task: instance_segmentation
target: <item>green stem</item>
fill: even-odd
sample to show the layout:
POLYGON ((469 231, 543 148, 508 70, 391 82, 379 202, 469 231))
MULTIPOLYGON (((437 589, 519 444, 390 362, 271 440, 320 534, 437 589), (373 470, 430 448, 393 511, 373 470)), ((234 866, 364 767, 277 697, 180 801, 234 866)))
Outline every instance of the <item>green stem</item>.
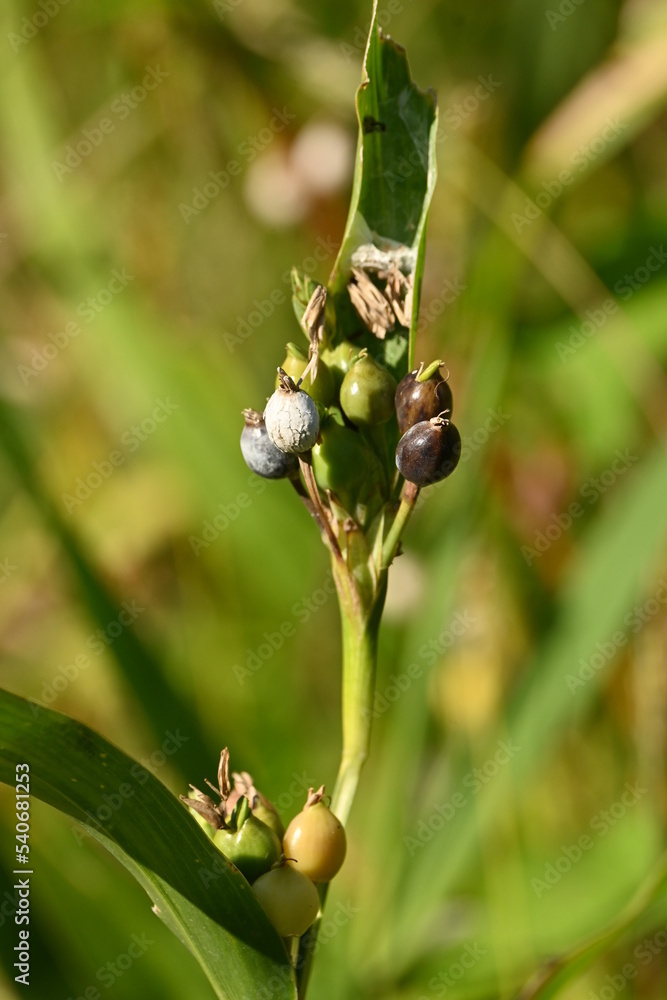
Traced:
POLYGON ((342 716, 343 745, 340 765, 332 797, 332 810, 345 826, 356 792, 360 774, 369 752, 377 655, 377 641, 386 588, 386 571, 383 571, 373 606, 368 610, 350 608, 341 597, 341 617, 343 648, 343 671, 342 716))
MULTIPOLYGON (((343 645, 342 738, 342 754, 337 778, 332 797, 331 810, 346 825, 357 789, 361 772, 369 753, 377 657, 378 635, 386 593, 387 571, 382 570, 371 593, 368 589, 359 587, 352 571, 332 558, 332 565, 339 598, 343 645)), ((302 938, 297 963, 298 1000, 304 1000, 318 937, 320 918, 302 938)), ((320 886, 321 912, 324 910, 328 886, 320 886)))
POLYGON ((384 571, 390 566, 397 552, 403 532, 414 509, 419 493, 419 487, 412 483, 406 481, 402 493, 400 505, 393 522, 388 532, 384 542, 382 556, 382 567, 384 571))

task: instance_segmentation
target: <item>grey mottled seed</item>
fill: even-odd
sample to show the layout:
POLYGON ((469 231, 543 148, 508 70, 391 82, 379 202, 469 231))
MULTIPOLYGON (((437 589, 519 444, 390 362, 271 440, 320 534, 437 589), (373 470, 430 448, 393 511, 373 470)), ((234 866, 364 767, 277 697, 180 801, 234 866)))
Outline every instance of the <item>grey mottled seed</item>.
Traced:
POLYGON ((264 478, 273 479, 283 478, 295 472, 298 468, 298 460, 295 455, 285 453, 276 447, 268 436, 263 416, 255 410, 244 410, 245 425, 241 434, 240 443, 242 453, 247 466, 254 472, 264 478))
POLYGON ((279 387, 268 400, 264 415, 267 432, 274 445, 283 452, 297 454, 305 452, 315 444, 319 431, 319 416, 316 405, 310 396, 302 390, 291 391, 279 387))

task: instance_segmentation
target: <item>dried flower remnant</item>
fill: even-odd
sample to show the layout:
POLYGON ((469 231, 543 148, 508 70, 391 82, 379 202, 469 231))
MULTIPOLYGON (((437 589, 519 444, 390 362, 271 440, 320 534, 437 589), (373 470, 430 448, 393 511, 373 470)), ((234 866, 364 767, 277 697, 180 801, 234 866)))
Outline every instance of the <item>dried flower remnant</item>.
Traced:
POLYGON ((325 311, 327 291, 324 286, 318 285, 314 291, 307 305, 302 318, 301 324, 309 340, 309 364, 301 378, 305 378, 306 374, 310 374, 312 383, 317 378, 319 347, 323 340, 324 334, 325 311))
POLYGON ((406 328, 410 329, 413 300, 413 285, 412 276, 407 277, 392 263, 388 272, 378 272, 379 278, 386 278, 385 296, 394 313, 399 324, 406 328))
POLYGON ((380 290, 376 287, 366 273, 358 268, 352 268, 350 281, 348 285, 348 294, 357 313, 364 324, 378 339, 384 340, 387 333, 395 327, 395 316, 392 307, 380 290))

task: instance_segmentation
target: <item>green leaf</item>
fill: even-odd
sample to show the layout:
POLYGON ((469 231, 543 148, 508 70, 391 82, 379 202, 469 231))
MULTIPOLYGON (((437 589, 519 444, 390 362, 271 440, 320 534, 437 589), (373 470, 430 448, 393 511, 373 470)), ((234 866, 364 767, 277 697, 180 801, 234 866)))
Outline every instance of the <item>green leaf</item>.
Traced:
MULTIPOLYGON (((360 248, 374 247, 385 252, 401 249, 401 271, 415 283, 410 329, 409 359, 412 359, 423 267, 426 220, 436 177, 435 145, 437 129, 436 97, 432 91, 422 92, 412 80, 405 50, 381 33, 376 21, 377 7, 376 1, 364 63, 364 77, 357 93, 357 111, 359 123, 357 158, 350 210, 342 243, 330 280, 329 292, 335 302, 337 339, 344 339, 353 335, 360 325, 346 292, 351 268, 358 258, 360 248)), ((376 355, 382 353, 372 337, 367 345, 376 355)), ((388 337, 385 342, 396 356, 395 338, 388 337)), ((399 365, 405 372, 408 361, 403 352, 399 365)), ((395 357, 386 363, 397 368, 395 357)))
POLYGON ((16 783, 16 767, 20 762, 29 764, 30 793, 76 820, 132 873, 153 900, 157 914, 198 960, 219 998, 227 999, 259 997, 269 980, 271 996, 277 1000, 295 1000, 293 971, 281 941, 258 905, 246 880, 220 853, 183 806, 148 770, 89 728, 65 716, 0 689, 0 780, 12 786, 16 783))

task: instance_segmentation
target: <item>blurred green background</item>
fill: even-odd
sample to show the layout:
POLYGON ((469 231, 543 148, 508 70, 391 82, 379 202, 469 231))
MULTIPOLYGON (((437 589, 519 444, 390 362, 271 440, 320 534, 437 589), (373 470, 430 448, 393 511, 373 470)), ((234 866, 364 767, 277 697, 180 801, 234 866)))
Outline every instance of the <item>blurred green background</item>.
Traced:
MULTIPOLYGON (((348 862, 333 887, 311 990, 313 998, 490 998, 515 996, 546 959, 568 951, 624 913, 642 882, 659 874, 666 813, 667 492, 665 363, 667 334, 667 17, 662 0, 393 0, 380 4, 380 23, 407 48, 415 79, 437 90, 440 108, 439 179, 432 205, 417 359, 445 358, 465 447, 459 471, 419 506, 394 569, 382 637, 373 750, 352 816, 348 862)), ((237 449, 243 406, 263 407, 287 340, 299 339, 286 274, 294 263, 325 282, 344 229, 356 141, 354 104, 371 4, 257 0, 5 3, 0 13, 0 272, 0 644, 3 685, 86 722, 145 763, 176 793, 214 774, 222 745, 289 819, 302 805, 305 785, 334 781, 339 753, 339 628, 326 557, 314 526, 285 483, 266 484, 249 474, 237 449)), ((191 957, 152 914, 147 897, 122 868, 56 812, 33 800, 33 985, 23 993, 13 984, 11 915, 2 896, 0 997, 36 997, 207 998, 212 993, 191 957), (125 957, 134 934, 151 943, 128 965, 125 957)), ((637 904, 623 931, 557 993, 565 999, 667 996, 667 901, 657 892, 637 904)), ((11 844, 11 798, 3 787, 2 845, 11 844)), ((0 896, 11 883, 11 853, 2 847, 0 896)))

